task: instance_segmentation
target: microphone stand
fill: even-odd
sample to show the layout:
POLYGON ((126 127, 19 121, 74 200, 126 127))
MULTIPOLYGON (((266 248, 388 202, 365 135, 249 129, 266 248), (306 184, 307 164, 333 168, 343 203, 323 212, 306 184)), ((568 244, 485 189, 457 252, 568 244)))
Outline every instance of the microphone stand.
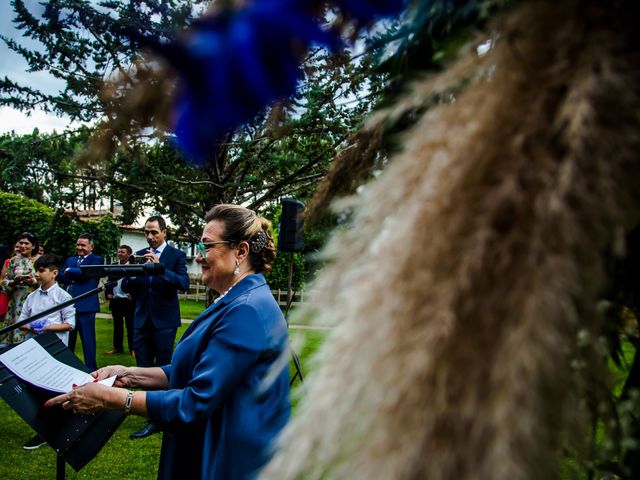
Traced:
MULTIPOLYGON (((0 336, 12 331, 45 316, 63 309, 93 295, 101 293, 106 287, 117 282, 108 282, 103 286, 98 286, 98 287, 57 305, 16 323, 0 329, 0 336)), ((60 455, 56 455, 56 480, 64 480, 66 475, 65 472, 65 462, 64 457, 60 455)), ((0 353, 3 351, 1 343, 0 345, 0 353)))

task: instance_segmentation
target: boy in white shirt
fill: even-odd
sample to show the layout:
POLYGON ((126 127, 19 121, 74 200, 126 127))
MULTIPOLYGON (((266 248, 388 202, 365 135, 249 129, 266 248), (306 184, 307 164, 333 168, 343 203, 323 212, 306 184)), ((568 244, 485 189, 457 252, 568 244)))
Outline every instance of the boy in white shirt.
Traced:
MULTIPOLYGON (((53 307, 71 299, 71 295, 64 290, 57 284, 56 279, 62 263, 62 258, 53 254, 45 254, 37 259, 34 266, 41 286, 29 295, 23 305, 19 321, 23 320, 38 313, 53 307)), ((21 328, 26 332, 26 339, 47 331, 54 331, 66 346, 68 343, 69 333, 75 326, 75 308, 72 304, 62 309, 45 317, 34 321, 21 328)), ((38 448, 46 443, 40 436, 37 435, 24 445, 23 449, 30 450, 38 448)))
MULTIPOLYGON (((22 320, 67 301, 72 298, 70 294, 64 290, 57 284, 56 280, 63 258, 53 254, 44 254, 35 261, 35 269, 41 286, 29 295, 25 301, 18 322, 22 320)), ((63 309, 28 324, 22 328, 27 334, 27 339, 44 332, 51 331, 55 332, 65 345, 68 345, 69 333, 75 326, 75 307, 71 305, 63 309)))

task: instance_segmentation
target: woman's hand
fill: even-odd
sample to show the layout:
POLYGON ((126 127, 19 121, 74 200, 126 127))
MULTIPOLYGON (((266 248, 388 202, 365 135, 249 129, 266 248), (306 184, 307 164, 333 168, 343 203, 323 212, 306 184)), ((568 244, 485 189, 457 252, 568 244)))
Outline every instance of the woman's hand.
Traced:
POLYGON ((90 415, 108 409, 108 401, 112 388, 96 383, 91 382, 80 386, 74 386, 71 391, 53 398, 49 400, 45 403, 45 407, 51 407, 59 405, 65 410, 71 410, 77 414, 90 415))
POLYGON ((103 367, 91 373, 92 376, 98 381, 115 376, 117 377, 114 383, 115 387, 131 388, 135 387, 134 377, 133 375, 132 368, 119 365, 113 365, 111 366, 103 367))
POLYGON ((20 284, 28 285, 32 285, 37 283, 36 279, 35 278, 30 276, 31 275, 20 275, 15 277, 13 281, 15 286, 16 285, 22 285, 20 284))

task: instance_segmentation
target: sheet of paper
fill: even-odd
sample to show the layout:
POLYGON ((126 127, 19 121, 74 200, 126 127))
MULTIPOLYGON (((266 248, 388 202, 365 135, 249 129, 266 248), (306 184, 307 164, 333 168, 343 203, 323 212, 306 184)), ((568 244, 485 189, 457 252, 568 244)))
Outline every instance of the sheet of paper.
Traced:
MULTIPOLYGON (((59 361, 49 354, 46 349, 33 339, 30 339, 0 355, 0 361, 17 376, 26 382, 51 391, 63 393, 70 391, 73 384, 80 385, 94 381, 93 377, 87 373, 65 364, 59 361)), ((99 382, 112 387, 115 380, 115 376, 99 382)))
POLYGON ((117 377, 114 374, 114 376, 104 379, 98 382, 99 383, 105 385, 109 387, 112 387, 117 377))

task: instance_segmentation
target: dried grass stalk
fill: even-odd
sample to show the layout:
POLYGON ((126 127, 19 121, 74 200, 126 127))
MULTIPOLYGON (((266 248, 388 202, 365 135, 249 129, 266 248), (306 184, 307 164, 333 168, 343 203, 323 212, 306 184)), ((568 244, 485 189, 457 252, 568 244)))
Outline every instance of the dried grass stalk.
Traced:
MULTIPOLYGON (((354 228, 335 237, 327 251, 333 260, 317 281, 316 307, 300 313, 338 324, 321 351, 298 414, 283 435, 280 451, 262 475, 279 480, 299 478, 390 479, 522 479, 553 478, 558 441, 577 410, 571 393, 585 371, 571 368, 577 331, 598 332, 601 321, 595 306, 606 279, 603 256, 613 243, 616 231, 638 221, 640 127, 640 59, 632 25, 638 10, 628 1, 606 8, 595 1, 562 0, 524 2, 495 27, 502 36, 483 61, 494 71, 489 79, 480 77, 452 104, 428 112, 406 137, 406 148, 359 199, 354 228)), ((428 93, 429 83, 415 87, 428 93)))
POLYGON ((172 121, 171 114, 171 104, 175 83, 174 75, 164 66, 159 65, 157 61, 148 60, 147 64, 141 61, 133 66, 128 76, 121 76, 105 84, 101 97, 105 107, 105 118, 95 129, 86 148, 82 154, 81 161, 85 166, 101 164, 114 155, 118 148, 132 149, 137 145, 136 137, 149 135, 144 130, 154 127, 157 131, 156 135, 161 136, 168 131, 172 121))
POLYGON ((306 209, 305 218, 307 225, 314 225, 327 210, 332 199, 341 196, 353 194, 357 188, 368 180, 379 156, 378 154, 381 148, 383 128, 379 123, 372 128, 362 130, 351 137, 348 141, 348 146, 339 152, 333 161, 327 174, 320 183, 306 209))

